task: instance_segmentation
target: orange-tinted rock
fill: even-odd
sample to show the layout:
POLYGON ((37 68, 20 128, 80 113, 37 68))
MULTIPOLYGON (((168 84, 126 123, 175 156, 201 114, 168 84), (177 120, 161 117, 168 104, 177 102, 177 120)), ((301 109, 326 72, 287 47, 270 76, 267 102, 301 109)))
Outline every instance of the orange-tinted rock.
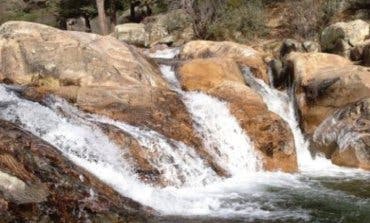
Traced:
POLYGON ((206 91, 221 84, 222 82, 227 81, 233 81, 244 84, 244 80, 239 68, 235 62, 231 59, 215 58, 210 58, 208 59, 195 59, 185 63, 179 70, 180 75, 179 76, 183 89, 190 91, 197 90, 201 90, 206 91))
MULTIPOLYGON (((195 148, 204 158, 207 154, 200 139, 193 130, 192 120, 179 96, 168 88, 168 84, 162 77, 157 65, 152 61, 141 54, 138 50, 111 37, 85 33, 63 31, 43 25, 24 22, 9 22, 2 25, 0 29, 0 79, 5 82, 15 83, 27 86, 26 95, 36 101, 40 101, 45 94, 55 94, 72 102, 80 108, 91 113, 102 114, 114 119, 126 122, 132 125, 149 127, 167 137, 184 143, 195 148)), ((223 168, 212 165, 220 173, 224 172, 223 168)), ((148 166, 144 166, 138 169, 148 170, 148 166)))
POLYGON ((231 112, 237 119, 242 127, 246 132, 253 142, 254 146, 259 153, 262 159, 264 168, 272 171, 279 170, 287 172, 293 172, 297 170, 297 163, 293 136, 288 125, 277 115, 269 111, 259 95, 243 83, 243 80, 239 69, 233 69, 232 63, 228 61, 220 61, 220 59, 196 59, 184 63, 178 70, 178 74, 183 88, 189 90, 197 90, 202 91, 218 98, 228 103, 231 112), (193 82, 187 80, 198 79, 198 81, 193 82))
POLYGON ((287 63, 292 67, 291 71, 297 86, 298 103, 302 114, 302 126, 305 132, 312 135, 317 126, 337 109, 368 96, 370 96, 370 70, 367 68, 353 65, 350 61, 337 55, 322 53, 292 53, 288 56, 287 63))
POLYGON ((328 69, 328 70, 345 66, 353 64, 347 59, 337 55, 324 53, 304 53, 294 52, 289 54, 286 60, 288 64, 292 67, 294 74, 294 78, 298 83, 302 85, 306 85, 309 81, 315 78, 316 74, 320 73, 324 70, 328 69))
POLYGON ((185 44, 182 48, 179 57, 186 60, 189 59, 203 58, 218 57, 223 59, 228 58, 234 60, 238 65, 250 67, 256 77, 263 79, 267 83, 269 83, 269 79, 267 73, 267 68, 265 62, 264 64, 263 56, 261 53, 248 46, 232 42, 225 41, 223 42, 218 42, 198 40, 199 41, 192 41, 185 44))
POLYGON ((76 104, 88 112, 105 115, 114 119, 122 121, 135 126, 145 126, 158 132, 167 137, 184 143, 195 148, 200 156, 207 161, 214 170, 221 175, 226 175, 224 168, 219 166, 210 158, 208 153, 204 147, 201 140, 195 132, 193 128, 193 122, 185 106, 179 97, 176 92, 160 88, 148 88, 144 86, 139 85, 116 88, 81 88, 77 96, 76 104))

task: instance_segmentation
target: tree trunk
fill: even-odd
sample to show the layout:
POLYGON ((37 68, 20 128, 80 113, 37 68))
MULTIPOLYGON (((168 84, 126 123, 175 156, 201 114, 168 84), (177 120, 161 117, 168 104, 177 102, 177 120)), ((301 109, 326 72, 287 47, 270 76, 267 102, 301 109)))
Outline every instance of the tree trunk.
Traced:
POLYGON ((108 35, 109 33, 109 31, 107 25, 107 19, 105 11, 105 7, 104 6, 105 0, 96 0, 96 1, 98 12, 99 26, 100 24, 101 34, 104 35, 108 35))
POLYGON ((116 13, 117 11, 116 4, 116 0, 111 0, 110 3, 110 20, 112 24, 113 27, 113 29, 116 24, 117 26, 117 17, 116 13))

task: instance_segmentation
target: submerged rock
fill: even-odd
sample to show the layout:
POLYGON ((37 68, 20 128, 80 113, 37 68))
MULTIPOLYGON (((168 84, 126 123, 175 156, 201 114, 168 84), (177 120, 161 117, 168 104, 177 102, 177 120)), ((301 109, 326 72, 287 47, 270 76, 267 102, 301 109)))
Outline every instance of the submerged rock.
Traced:
POLYGON ((366 98, 344 107, 336 111, 323 122, 321 124, 315 131, 313 138, 314 145, 319 150, 325 153, 327 157, 331 159, 333 163, 342 166, 361 168, 370 170, 370 98, 366 98))
POLYGON ((8 122, 0 120, 0 192, 0 217, 3 222, 27 222, 31 221, 60 222, 145 222, 147 217, 154 211, 137 203, 128 198, 123 197, 86 171, 72 163, 55 148, 31 134, 8 122))
POLYGON ((255 76, 263 80, 267 83, 269 83, 269 78, 267 74, 267 68, 265 62, 264 64, 263 56, 261 53, 248 46, 232 42, 225 41, 223 42, 218 42, 198 40, 199 41, 192 41, 184 45, 181 50, 180 54, 180 58, 185 60, 189 59, 204 58, 213 58, 211 57, 228 58, 234 60, 238 65, 242 66, 246 66, 250 68, 253 72, 255 76))
POLYGON ((235 68, 234 62, 218 58, 211 59, 197 59, 188 61, 179 68, 178 73, 181 83, 183 89, 194 91, 202 91, 218 98, 228 103, 231 113, 236 117, 240 124, 252 141, 262 160, 265 169, 272 171, 280 170, 287 172, 293 172, 297 170, 297 163, 293 136, 289 127, 279 116, 269 111, 260 96, 247 86, 244 83, 240 70, 235 68))

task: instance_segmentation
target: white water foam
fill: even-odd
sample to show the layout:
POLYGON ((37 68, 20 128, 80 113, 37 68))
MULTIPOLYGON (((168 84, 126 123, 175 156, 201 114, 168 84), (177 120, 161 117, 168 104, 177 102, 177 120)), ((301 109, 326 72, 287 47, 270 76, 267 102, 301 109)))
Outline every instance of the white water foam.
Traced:
POLYGON ((180 142, 167 138, 154 130, 136 127, 123 122, 115 121, 103 116, 85 114, 79 111, 64 100, 57 98, 48 105, 55 111, 62 110, 64 114, 70 115, 77 119, 87 120, 93 123, 102 123, 114 126, 135 138, 143 148, 149 150, 150 154, 156 154, 148 160, 163 176, 165 180, 175 186, 200 186, 214 182, 220 179, 214 171, 204 163, 204 162, 195 151, 194 149, 180 142))
MULTIPOLYGON (((194 123, 194 127, 200 137, 202 138, 204 146, 215 161, 227 170, 233 176, 240 176, 260 170, 261 166, 259 159, 253 148, 253 144, 245 132, 240 126, 236 118, 231 113, 226 102, 223 102, 216 98, 200 92, 186 92, 181 90, 180 84, 173 69, 169 66, 162 65, 160 68, 164 77, 175 91, 179 93, 188 111, 191 115, 194 123)), ((157 58, 171 58, 171 53, 173 58, 179 52, 176 50, 168 50, 163 53, 162 50, 151 56, 157 58)))
POLYGON ((249 173, 258 171, 260 168, 260 163, 255 152, 251 141, 240 126, 236 118, 229 111, 227 103, 221 101, 216 98, 210 96, 203 93, 195 92, 188 92, 183 94, 184 102, 194 122, 194 127, 203 140, 205 146, 214 160, 216 160, 221 166, 226 168, 231 174, 233 176, 241 176, 249 173))
MULTIPOLYGON (((5 86, 0 86, 0 118, 16 123, 53 145, 76 164, 86 169, 119 192, 124 196, 129 197, 145 205, 152 207, 166 215, 190 215, 235 216, 247 216, 251 218, 260 218, 283 217, 288 213, 284 210, 278 210, 273 212, 262 210, 257 201, 252 201, 241 204, 236 202, 235 206, 227 201, 231 199, 239 199, 238 190, 243 187, 243 193, 255 194, 258 182, 265 183, 269 175, 254 176, 254 172, 247 178, 233 178, 223 182, 217 181, 206 186, 185 186, 181 188, 174 187, 158 188, 140 182, 135 174, 131 170, 129 162, 123 158, 122 152, 115 144, 110 142, 107 136, 86 119, 80 120, 86 115, 69 105, 65 106, 67 102, 52 104, 54 101, 48 101, 49 107, 20 98, 12 92, 7 90, 5 86), (58 109, 63 109, 63 112, 58 112, 58 109), (77 111, 78 117, 73 117, 77 111), (69 113, 64 117, 65 112, 69 113)), ((121 124, 113 123, 132 133, 139 130, 125 127, 121 124)), ((292 184, 300 183, 293 179, 292 184)), ((105 122, 113 122, 107 118, 105 122)), ((276 177, 277 183, 281 180, 276 177)))
MULTIPOLYGON (((302 222, 311 220, 310 210, 300 208, 299 204, 288 208, 285 203, 294 201, 296 195, 302 199, 318 199, 329 196, 347 199, 346 194, 323 188, 315 179, 311 180, 310 177, 331 177, 335 180, 339 178, 346 180, 350 177, 356 179, 363 179, 370 176, 363 171, 342 168, 326 170, 324 166, 318 165, 317 171, 310 170, 295 174, 261 172, 250 172, 247 176, 230 178, 205 185, 186 185, 180 188, 176 187, 157 188, 140 182, 131 169, 129 160, 124 159, 123 152, 102 133, 93 123, 103 117, 97 117, 86 118, 86 114, 82 113, 65 102, 61 103, 51 101, 48 107, 20 98, 15 94, 6 90, 5 86, 0 86, 0 117, 18 124, 57 147, 64 154, 74 162, 86 169, 123 195, 155 209, 164 215, 219 216, 224 218, 240 216, 252 222, 256 219, 261 221, 268 220, 286 221, 302 222), (67 117, 57 110, 62 109, 68 113, 67 117)), ((145 137, 148 130, 126 125, 122 123, 107 119, 111 122, 134 135, 145 137)), ((201 106, 193 111, 206 120, 210 114, 202 110, 201 102, 209 100, 198 95, 200 99, 192 102, 194 106, 201 106)), ((159 141, 164 140, 161 136, 151 132, 147 145, 151 145, 151 140, 158 136, 159 141)), ((213 126, 205 128, 212 129, 217 128, 217 119, 211 118, 213 126)), ((281 95, 276 99, 270 96, 271 100, 282 100, 281 95)), ((282 113, 286 114, 290 111, 282 109, 282 113)), ((210 99, 206 104, 211 103, 215 103, 210 99)), ((281 102, 282 108, 287 105, 281 102)), ((231 162, 238 159, 232 157, 231 162)), ((287 98, 285 102, 290 102, 287 98)), ((223 124, 223 120, 218 123, 223 124)), ((223 102, 217 101, 216 104, 223 102)), ((224 103, 223 108, 227 107, 224 103)), ((290 118, 295 116, 286 116, 290 118)))
POLYGON ((244 76, 247 81, 262 97, 269 110, 279 115, 283 120, 287 122, 292 131, 294 137, 298 163, 300 171, 302 171, 311 175, 314 174, 326 174, 333 175, 343 173, 349 173, 353 171, 353 170, 347 168, 339 167, 333 164, 321 154, 317 154, 314 158, 309 151, 310 144, 305 138, 299 126, 296 116, 293 101, 289 96, 287 92, 283 92, 273 88, 268 85, 262 80, 254 77, 250 69, 245 67, 243 71, 244 76))

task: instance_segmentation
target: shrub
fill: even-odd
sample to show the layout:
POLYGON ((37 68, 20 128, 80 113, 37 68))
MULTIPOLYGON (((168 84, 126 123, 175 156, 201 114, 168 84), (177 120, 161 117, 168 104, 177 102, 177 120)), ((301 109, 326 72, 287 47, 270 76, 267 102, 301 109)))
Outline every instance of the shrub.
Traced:
POLYGON ((229 39, 240 41, 264 34, 266 30, 264 23, 265 21, 264 17, 263 6, 267 0, 183 0, 181 1, 172 1, 176 2, 169 5, 171 9, 178 7, 184 9, 191 16, 196 36, 200 39, 214 39, 218 40, 229 39))
POLYGON ((302 0, 297 2, 291 9, 292 15, 291 30, 296 36, 301 37, 305 39, 309 39, 316 38, 323 28, 330 23, 330 21, 337 11, 340 4, 340 0, 302 0))
POLYGON ((242 41, 266 34, 267 30, 265 24, 263 1, 257 0, 244 1, 238 0, 231 0, 226 4, 217 10, 215 18, 211 23, 207 31, 207 38, 210 38, 218 40, 221 39, 232 39, 238 41, 242 41))

